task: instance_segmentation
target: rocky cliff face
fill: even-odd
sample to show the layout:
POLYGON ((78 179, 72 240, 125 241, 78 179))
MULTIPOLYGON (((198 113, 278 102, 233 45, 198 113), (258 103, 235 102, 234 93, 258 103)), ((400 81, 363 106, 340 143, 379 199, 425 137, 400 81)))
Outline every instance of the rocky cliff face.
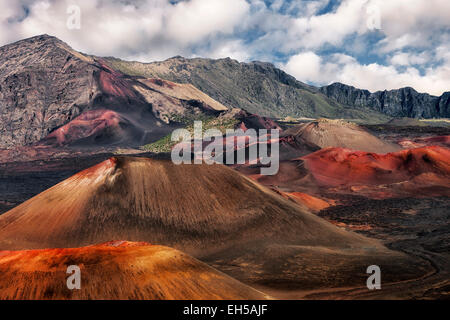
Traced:
POLYGON ((11 44, 0 48, 0 146, 5 147, 28 144, 39 140, 45 136, 54 128, 62 125, 77 116, 89 103, 91 97, 99 90, 93 78, 93 74, 96 69, 91 63, 90 59, 73 51, 62 42, 51 36, 39 36, 11 44))
POLYGON ((439 117, 450 117, 450 92, 444 92, 437 100, 437 109, 439 113, 439 117))
POLYGON ((446 92, 440 97, 432 96, 425 93, 419 93, 412 88, 408 87, 395 90, 378 91, 374 93, 340 83, 334 83, 330 85, 320 88, 321 92, 340 103, 352 107, 367 107, 394 117, 432 118, 439 117, 450 117, 450 92, 446 92))

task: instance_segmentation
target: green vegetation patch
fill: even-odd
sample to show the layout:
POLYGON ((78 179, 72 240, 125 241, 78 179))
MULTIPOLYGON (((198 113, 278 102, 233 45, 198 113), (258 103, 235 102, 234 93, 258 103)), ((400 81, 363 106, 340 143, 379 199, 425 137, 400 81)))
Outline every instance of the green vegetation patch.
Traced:
MULTIPOLYGON (((201 115, 203 116, 199 118, 193 119, 184 117, 180 117, 178 122, 187 124, 184 128, 188 130, 193 137, 194 129, 194 121, 202 121, 202 133, 204 134, 206 130, 213 129, 217 129, 223 134, 225 134, 227 129, 234 129, 239 122, 239 120, 233 118, 217 117, 201 115)), ((143 146, 142 150, 158 153, 170 152, 171 150, 178 142, 171 140, 171 134, 168 135, 152 143, 143 146)))

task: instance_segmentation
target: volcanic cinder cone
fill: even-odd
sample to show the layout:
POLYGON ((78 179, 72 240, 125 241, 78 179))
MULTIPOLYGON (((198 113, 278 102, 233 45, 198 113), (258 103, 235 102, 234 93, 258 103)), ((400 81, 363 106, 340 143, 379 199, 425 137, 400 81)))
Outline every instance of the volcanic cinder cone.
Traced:
POLYGON ((12 251, 0 251, 0 299, 18 299, 22 300, 37 299, 147 299, 151 300, 218 299, 267 299, 266 295, 177 250, 168 247, 124 241, 113 241, 107 243, 79 248, 12 251), (80 269, 80 289, 71 289, 67 288, 67 267, 76 264, 80 269))
POLYGON ((75 247, 104 242, 110 239, 127 239, 131 241, 142 241, 174 247, 203 260, 238 279, 258 283, 295 286, 316 285, 339 285, 354 281, 365 283, 365 269, 372 264, 382 265, 391 272, 386 274, 385 279, 407 278, 422 271, 405 255, 388 250, 378 242, 336 227, 250 179, 222 165, 175 165, 171 161, 140 158, 115 157, 75 175, 0 216, 0 250, 75 247))
MULTIPOLYGON (((423 197, 450 196, 450 149, 438 146, 427 146, 422 148, 407 149, 385 154, 372 153, 341 148, 325 148, 290 161, 282 161, 277 174, 273 176, 267 176, 259 175, 258 168, 247 166, 237 170, 266 186, 275 186, 282 191, 290 193, 301 192, 319 197, 342 194, 356 195, 374 199, 381 199, 397 197, 423 197)), ((293 200, 299 200, 295 196, 293 200)))
POLYGON ((341 120, 320 119, 313 122, 303 124, 285 131, 285 135, 291 135, 298 139, 303 139, 303 140, 316 145, 322 148, 333 147, 339 147, 362 151, 371 152, 384 153, 396 151, 400 149, 400 147, 381 140, 371 134, 359 126, 355 124, 341 120))
POLYGON ((443 136, 434 136, 426 137, 406 138, 402 138, 399 142, 398 140, 398 144, 405 148, 416 148, 428 146, 439 146, 449 148, 450 146, 450 135, 445 135, 443 136))

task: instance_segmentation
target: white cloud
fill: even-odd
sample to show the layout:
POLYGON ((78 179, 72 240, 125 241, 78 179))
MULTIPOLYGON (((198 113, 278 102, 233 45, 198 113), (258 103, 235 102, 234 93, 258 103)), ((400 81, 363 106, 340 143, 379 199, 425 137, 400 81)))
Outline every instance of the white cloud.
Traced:
POLYGON ((403 52, 399 52, 390 58, 390 62, 394 65, 402 66, 406 66, 410 65, 410 58, 408 53, 403 52))
POLYGON ((435 59, 438 61, 442 61, 448 64, 450 64, 450 42, 447 41, 445 44, 438 46, 435 50, 435 59))
POLYGON ((338 54, 331 55, 325 59, 310 51, 301 53, 290 58, 286 64, 281 66, 285 71, 295 76, 298 80, 321 85, 325 85, 334 82, 340 82, 357 87, 375 91, 387 89, 395 89, 403 87, 410 86, 421 92, 426 92, 436 95, 440 95, 445 91, 449 91, 450 75, 450 62, 435 68, 427 68, 425 74, 421 75, 418 69, 412 67, 408 67, 403 71, 399 71, 393 66, 386 66, 375 63, 365 65, 361 64, 354 58, 346 55, 338 54))
POLYGON ((167 18, 167 32, 171 37, 181 43, 188 43, 198 41, 208 36, 218 33, 232 33, 236 25, 243 20, 249 9, 249 4, 244 0, 193 0, 188 2, 179 2, 168 11, 167 18))
POLYGON ((235 40, 223 40, 217 41, 217 43, 213 42, 211 48, 205 48, 204 50, 200 50, 198 56, 201 57, 208 57, 213 59, 226 58, 228 57, 240 61, 247 61, 251 58, 246 50, 245 44, 240 40, 235 40))
POLYGON ((292 56, 286 64, 283 69, 290 74, 295 76, 298 80, 305 81, 316 83, 322 82, 322 76, 323 62, 321 58, 312 51, 308 51, 292 56))
POLYGON ((386 36, 382 43, 382 48, 384 52, 400 49, 409 46, 421 47, 430 45, 430 40, 438 38, 446 33, 444 30, 450 28, 450 1, 444 0, 393 0, 389 1, 379 0, 372 0, 373 5, 377 6, 380 10, 381 16, 382 31, 386 36))
POLYGON ((293 16, 271 11, 272 7, 268 8, 259 5, 247 23, 251 26, 257 26, 266 33, 254 44, 259 49, 263 46, 285 53, 290 53, 294 51, 315 50, 327 45, 340 47, 345 46, 345 40, 351 36, 359 36, 377 32, 385 37, 372 49, 372 44, 365 42, 365 49, 369 51, 375 49, 382 55, 408 47, 428 48, 436 43, 443 43, 450 27, 450 1, 446 0, 344 0, 334 11, 319 15, 316 13, 329 1, 293 1, 299 8, 300 15, 293 16), (377 27, 377 19, 380 29, 372 28, 377 27))
POLYGON ((80 51, 97 55, 144 61, 162 60, 177 55, 189 57, 199 56, 215 58, 229 57, 242 61, 254 60, 285 61, 284 68, 303 80, 322 84, 331 81, 341 81, 374 90, 408 85, 422 91, 437 92, 448 89, 448 67, 450 63, 450 0, 343 0, 334 6, 333 10, 324 14, 318 12, 329 5, 329 0, 301 1, 273 0, 268 6, 263 0, 185 0, 179 1, 157 0, 0 0, 0 45, 39 34, 46 33, 56 36, 80 51), (67 7, 74 4, 81 6, 81 30, 70 30, 66 27, 67 7), (379 13, 380 29, 375 32, 367 24, 379 13), (357 61, 369 54, 379 63, 364 65, 357 61), (318 55, 324 48, 341 53, 322 57, 318 55))
POLYGON ((294 16, 285 14, 278 12, 274 12, 263 6, 259 5, 247 23, 248 27, 256 27, 265 33, 255 44, 256 49, 260 51, 262 47, 274 49, 286 53, 301 49, 315 49, 327 44, 338 45, 342 44, 345 37, 354 33, 362 32, 368 28, 365 25, 366 13, 365 9, 366 5, 364 0, 344 0, 340 6, 333 12, 317 15, 318 10, 324 7, 328 1, 293 1, 290 10, 298 14, 294 16))
POLYGON ((344 1, 335 12, 325 14, 316 16, 297 18, 294 22, 294 27, 292 30, 293 33, 300 32, 299 43, 305 48, 316 48, 326 43, 337 45, 341 44, 346 36, 356 32, 360 32, 366 29, 364 24, 366 16, 364 1, 358 0, 344 1))
POLYGON ((193 55, 193 47, 203 44, 217 36, 232 34, 235 28, 245 17, 250 5, 244 0, 195 0, 172 3, 165 0, 153 0, 129 2, 125 1, 79 0, 21 0, 12 5, 6 0, 0 0, 0 22, 2 26, 0 33, 0 44, 5 44, 12 41, 45 33, 53 35, 67 42, 76 49, 98 55, 111 55, 132 59, 138 57, 148 61, 167 57, 179 54, 193 55), (68 6, 75 4, 81 8, 81 30, 69 30, 66 26, 68 15, 66 11, 68 6), (29 8, 29 15, 22 21, 10 22, 12 17, 23 15, 23 7, 25 3, 29 8))
POLYGON ((399 52, 394 54, 390 59, 391 64, 395 66, 404 66, 419 65, 423 65, 427 63, 429 60, 430 62, 432 58, 429 52, 424 52, 416 54, 414 53, 403 52, 399 52))

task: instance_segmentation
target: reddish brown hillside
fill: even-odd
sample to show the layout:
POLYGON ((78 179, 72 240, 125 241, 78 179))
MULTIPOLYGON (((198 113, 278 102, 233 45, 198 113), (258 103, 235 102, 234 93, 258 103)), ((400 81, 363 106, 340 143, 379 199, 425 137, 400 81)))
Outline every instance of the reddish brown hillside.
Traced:
POLYGON ((28 300, 43 299, 147 299, 151 300, 186 299, 265 299, 267 296, 214 269, 203 263, 175 249, 143 243, 120 241, 113 241, 97 245, 78 248, 16 251, 0 251, 0 299, 28 300), (66 283, 69 276, 66 272, 69 265, 76 265, 80 267, 80 289, 69 290, 66 283))
POLYGON ((399 152, 384 154, 379 154, 356 151, 339 148, 331 148, 322 150, 306 156, 302 158, 305 162, 305 166, 313 175, 320 184, 332 186, 346 185, 365 184, 373 185, 380 184, 386 184, 406 181, 423 174, 434 174, 443 178, 450 176, 450 150, 446 148, 436 147, 425 147, 423 148, 404 150, 399 152))

